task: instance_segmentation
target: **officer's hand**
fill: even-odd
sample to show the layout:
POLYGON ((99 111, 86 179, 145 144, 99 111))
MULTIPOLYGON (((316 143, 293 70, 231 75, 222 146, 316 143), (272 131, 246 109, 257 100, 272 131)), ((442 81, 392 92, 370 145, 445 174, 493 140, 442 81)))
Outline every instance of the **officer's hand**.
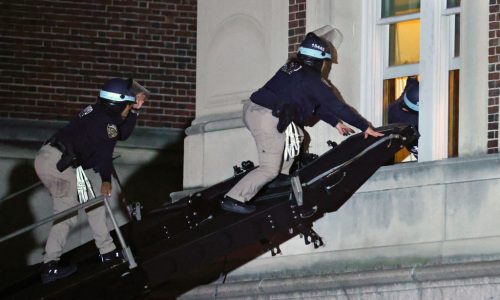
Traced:
POLYGON ((105 196, 106 197, 111 196, 112 187, 111 182, 102 182, 101 187, 101 195, 105 196))
POLYGON ((384 134, 376 131, 370 127, 368 127, 364 133, 364 137, 365 139, 369 137, 367 136, 379 137, 384 136, 384 134))
POLYGON ((132 108, 137 110, 140 109, 145 101, 145 99, 146 97, 144 92, 140 92, 142 93, 138 93, 135 97, 135 102, 132 106, 132 108))
POLYGON ((340 122, 335 126, 339 133, 340 134, 344 136, 347 136, 355 132, 354 131, 352 128, 351 128, 345 125, 341 122, 340 122))

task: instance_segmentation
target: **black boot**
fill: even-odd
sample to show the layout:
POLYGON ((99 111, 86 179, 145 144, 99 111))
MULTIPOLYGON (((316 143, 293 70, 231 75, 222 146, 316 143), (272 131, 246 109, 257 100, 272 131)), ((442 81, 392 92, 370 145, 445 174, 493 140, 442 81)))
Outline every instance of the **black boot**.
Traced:
POLYGON ((113 263, 124 262, 125 260, 121 251, 119 250, 114 250, 107 253, 99 255, 102 263, 113 263))
POLYGON ((67 266, 61 266, 59 261, 50 261, 42 265, 41 276, 42 283, 44 284, 52 282, 56 280, 64 278, 72 274, 77 271, 77 267, 71 264, 67 266))
POLYGON ((222 209, 231 212, 242 214, 248 214, 253 213, 256 209, 254 205, 246 204, 227 196, 225 196, 223 200, 222 199, 220 203, 222 209))

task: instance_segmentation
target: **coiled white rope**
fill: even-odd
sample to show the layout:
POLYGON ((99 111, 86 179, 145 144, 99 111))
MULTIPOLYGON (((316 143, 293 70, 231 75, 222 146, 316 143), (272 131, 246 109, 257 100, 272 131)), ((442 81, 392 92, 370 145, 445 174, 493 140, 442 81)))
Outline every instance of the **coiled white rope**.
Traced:
POLYGON ((300 139, 298 131, 296 126, 292 121, 288 126, 285 131, 286 136, 285 145, 284 156, 284 160, 287 161, 292 158, 292 159, 298 155, 300 151, 300 139))
POLYGON ((82 167, 80 166, 76 168, 77 188, 78 194, 78 198, 80 203, 84 203, 91 199, 95 198, 95 194, 94 193, 91 185, 82 167))

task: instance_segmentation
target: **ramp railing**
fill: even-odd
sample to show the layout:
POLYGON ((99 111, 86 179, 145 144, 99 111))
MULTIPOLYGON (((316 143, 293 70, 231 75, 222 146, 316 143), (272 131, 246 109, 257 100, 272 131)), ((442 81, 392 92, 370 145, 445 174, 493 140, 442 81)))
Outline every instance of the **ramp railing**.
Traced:
MULTIPOLYGON (((19 235, 32 230, 40 226, 49 222, 63 218, 79 210, 104 202, 107 211, 119 240, 119 242, 122 248, 123 254, 129 265, 129 270, 138 267, 130 248, 126 243, 109 204, 109 197, 99 196, 84 203, 75 206, 34 223, 0 238, 0 243, 11 239, 19 235)), ((9 199, 13 197, 39 185, 39 182, 18 192, 3 199, 4 200, 9 199)))

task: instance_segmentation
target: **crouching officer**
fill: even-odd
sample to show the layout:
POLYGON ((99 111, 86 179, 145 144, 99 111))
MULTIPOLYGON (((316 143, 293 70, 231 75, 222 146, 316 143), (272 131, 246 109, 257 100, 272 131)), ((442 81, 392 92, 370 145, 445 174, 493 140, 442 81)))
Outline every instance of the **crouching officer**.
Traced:
MULTIPOLYGON (((414 126, 418 131, 419 111, 419 82, 417 78, 413 77, 408 77, 405 87, 400 97, 395 101, 389 105, 388 118, 389 123, 406 123, 414 126)), ((418 139, 405 147, 418 159, 418 139)))
POLYGON ((243 119, 244 123, 254 137, 258 151, 259 167, 251 171, 238 182, 225 196, 221 203, 222 209, 237 213, 251 213, 255 210, 255 206, 245 203, 252 199, 264 185, 273 180, 281 172, 287 176, 294 160, 283 161, 286 137, 285 130, 292 121, 298 125, 298 136, 303 134, 300 127, 304 125, 310 117, 314 116, 328 123, 334 127, 343 135, 349 134, 351 129, 339 121, 342 120, 360 129, 366 137, 371 136, 378 137, 384 135, 373 130, 368 122, 352 108, 338 99, 326 81, 322 77, 322 71, 331 66, 331 51, 326 41, 311 32, 307 34, 300 46, 296 58, 292 59, 287 63, 261 88, 252 94, 249 101, 243 107, 243 119))
MULTIPOLYGON (((44 185, 49 191, 53 200, 53 213, 57 214, 78 204, 77 193, 77 180, 75 172, 75 167, 82 166, 83 170, 91 169, 100 175, 102 181, 100 189, 101 194, 105 196, 111 196, 112 156, 117 140, 126 140, 132 132, 135 126, 139 111, 145 100, 145 93, 141 92, 134 95, 131 88, 135 82, 131 80, 126 81, 119 78, 115 78, 106 82, 100 91, 97 103, 86 107, 68 124, 55 133, 42 147, 36 156, 34 165, 37 174, 44 185)), ((76 265, 62 266, 59 262, 70 228, 77 222, 75 215, 52 225, 46 244, 41 274, 42 283, 47 283, 70 275, 76 271, 76 265)), ((99 250, 101 261, 107 262, 123 258, 121 253, 117 250, 106 224, 105 207, 101 205, 86 212, 96 245, 99 250)))

